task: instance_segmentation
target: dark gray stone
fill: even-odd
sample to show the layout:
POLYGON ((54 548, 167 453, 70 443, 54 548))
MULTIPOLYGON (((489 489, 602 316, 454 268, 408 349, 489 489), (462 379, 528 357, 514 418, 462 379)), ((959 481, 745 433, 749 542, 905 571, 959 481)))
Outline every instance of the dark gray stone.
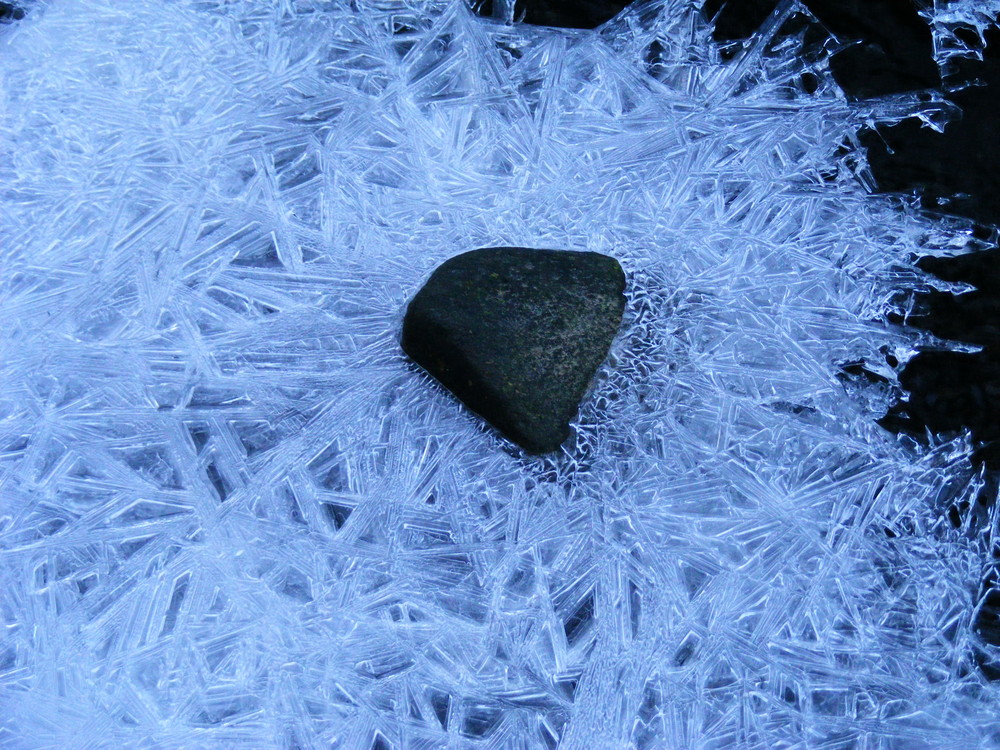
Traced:
POLYGON ((475 412, 531 454, 556 451, 569 435, 569 424, 620 327, 625 304, 625 275, 616 259, 590 252, 512 248, 486 248, 465 253, 442 263, 410 303, 404 319, 401 344, 405 352, 475 412))

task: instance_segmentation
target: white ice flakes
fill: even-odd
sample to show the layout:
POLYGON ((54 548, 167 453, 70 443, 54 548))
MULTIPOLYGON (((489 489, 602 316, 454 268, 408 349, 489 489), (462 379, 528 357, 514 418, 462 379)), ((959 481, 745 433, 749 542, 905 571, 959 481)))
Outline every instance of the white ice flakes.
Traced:
POLYGON ((961 226, 938 228, 865 194, 843 149, 859 117, 823 78, 818 96, 797 93, 796 45, 758 41, 742 59, 720 63, 694 2, 642 2, 598 33, 501 26, 475 17, 457 0, 202 0, 52 0, 0 33, 0 613, 0 745, 22 748, 792 748, 985 748, 1000 737, 997 694, 971 665, 969 625, 984 551, 942 521, 942 504, 976 494, 961 439, 929 451, 901 443, 874 424, 892 393, 837 379, 842 363, 909 356, 917 335, 882 323, 897 286, 922 283, 909 255, 966 237, 961 226), (524 460, 405 361, 396 339, 404 305, 438 263, 471 248, 505 244, 594 250, 618 256, 630 275, 628 325, 582 414, 570 453, 554 460, 524 460))

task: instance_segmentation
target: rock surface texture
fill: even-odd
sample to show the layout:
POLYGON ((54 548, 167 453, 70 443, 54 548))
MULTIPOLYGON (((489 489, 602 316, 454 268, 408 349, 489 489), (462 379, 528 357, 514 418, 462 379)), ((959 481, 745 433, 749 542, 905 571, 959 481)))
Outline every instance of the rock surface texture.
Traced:
POLYGON ((615 258, 591 252, 498 247, 475 250, 448 260, 438 268, 410 303, 403 323, 402 346, 406 353, 474 411, 531 454, 554 452, 569 437, 569 424, 620 326, 625 304, 625 275, 615 258))

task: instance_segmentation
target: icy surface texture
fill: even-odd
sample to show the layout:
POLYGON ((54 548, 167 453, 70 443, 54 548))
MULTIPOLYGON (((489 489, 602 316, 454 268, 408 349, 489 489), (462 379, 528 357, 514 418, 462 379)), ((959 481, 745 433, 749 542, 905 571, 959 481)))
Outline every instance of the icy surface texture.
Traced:
POLYGON ((982 49, 985 44, 984 33, 989 26, 995 25, 1000 14, 1000 0, 979 0, 975 2, 950 0, 952 1, 935 3, 934 11, 926 13, 935 39, 936 56, 943 73, 948 74, 954 72, 955 65, 963 60, 982 60, 982 49))
MULTIPOLYGON (((977 492, 963 437, 928 450, 899 442, 876 426, 892 388, 837 378, 843 363, 909 357, 918 335, 884 324, 896 287, 931 283, 911 266, 913 252, 961 252, 971 240, 965 226, 934 226, 864 192, 848 142, 861 119, 895 115, 914 98, 852 109, 822 75, 816 96, 802 93, 795 39, 760 37, 740 59, 721 63, 694 3, 638 2, 599 34, 504 26, 475 18, 461 1, 51 0, 0 35, 0 746, 15 748, 894 748, 993 747, 1000 735, 1000 698, 972 666, 970 622, 986 543, 948 524, 940 510, 977 492), (397 341, 403 306, 437 265, 475 246, 573 247, 617 256, 630 276, 627 328, 579 421, 575 445, 557 460, 527 459, 489 432, 405 361, 397 341)), ((794 6, 783 4, 767 29, 774 33, 794 6)))

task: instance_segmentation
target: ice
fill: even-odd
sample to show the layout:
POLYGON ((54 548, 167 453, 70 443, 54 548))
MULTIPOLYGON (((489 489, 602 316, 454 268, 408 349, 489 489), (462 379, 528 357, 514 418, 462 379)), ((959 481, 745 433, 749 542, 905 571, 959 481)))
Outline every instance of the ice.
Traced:
MULTIPOLYGON (((156 0, 47 0, 0 31, 0 618, 0 745, 15 748, 780 748, 974 748, 1000 743, 999 696, 972 663, 971 615, 990 541, 984 531, 952 528, 943 511, 983 487, 968 463, 968 436, 934 437, 929 448, 897 439, 874 424, 896 393, 887 353, 904 362, 929 336, 886 323, 900 290, 932 283, 912 265, 915 255, 974 246, 970 226, 931 222, 906 203, 867 194, 853 133, 861 122, 927 106, 916 98, 850 106, 817 62, 818 94, 803 91, 797 46, 776 36, 796 4, 787 2, 743 56, 723 62, 694 1, 642 0, 598 33, 503 25, 474 17, 458 0, 156 0), (484 427, 405 361, 397 342, 404 305, 441 261, 475 247, 507 245, 587 249, 617 256, 630 276, 627 326, 578 421, 575 442, 559 457, 529 460, 484 427), (886 385, 843 376, 842 366, 863 361, 889 379, 886 385)), ((975 3, 951 4, 934 20, 939 33, 974 15, 975 3)))

